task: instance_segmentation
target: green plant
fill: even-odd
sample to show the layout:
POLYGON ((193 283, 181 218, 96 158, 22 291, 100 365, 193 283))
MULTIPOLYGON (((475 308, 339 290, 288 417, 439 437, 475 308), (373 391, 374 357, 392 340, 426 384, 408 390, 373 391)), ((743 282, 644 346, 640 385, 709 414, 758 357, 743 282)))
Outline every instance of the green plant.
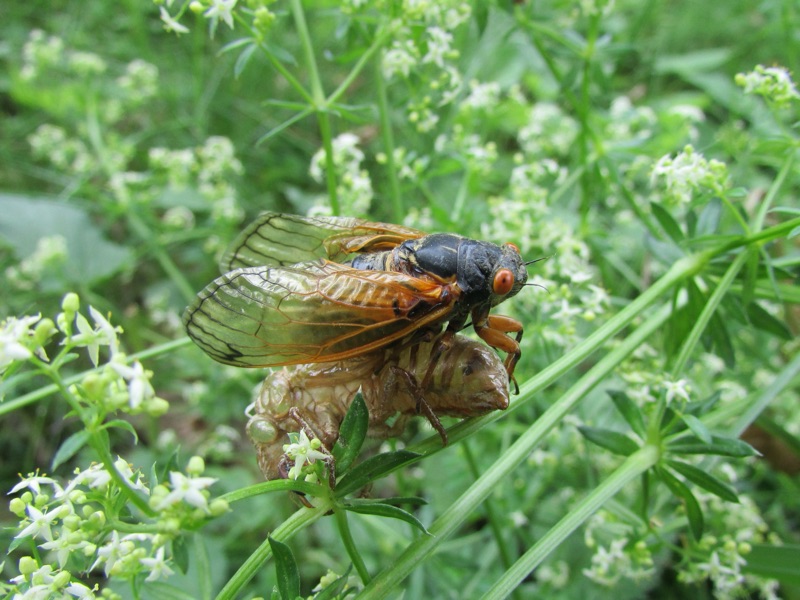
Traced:
POLYGON ((402 587, 409 597, 689 595, 727 597, 753 591, 769 597, 800 583, 797 567, 796 479, 761 459, 740 436, 764 430, 798 456, 797 356, 798 92, 785 65, 798 64, 797 8, 788 0, 724 3, 710 19, 707 4, 686 1, 670 12, 640 1, 562 3, 364 2, 327 3, 197 0, 130 4, 123 16, 112 2, 58 10, 29 3, 9 9, 4 97, 0 211, 3 322, 0 326, 0 416, 4 421, 2 478, 11 495, 2 592, 8 597, 220 597, 309 594, 318 580, 317 597, 388 597, 402 587), (177 319, 182 309, 215 274, 214 263, 245 219, 262 209, 358 216, 518 244, 526 258, 549 257, 530 269, 532 285, 502 307, 525 324, 519 393, 508 410, 451 425, 447 447, 424 429, 361 459, 365 414, 355 401, 342 430, 353 445, 336 447, 338 484, 331 490, 319 461, 305 467, 319 480, 258 481, 252 453, 235 428, 262 374, 220 367, 190 347, 177 319), (286 490, 302 493, 313 506, 290 512, 286 490), (369 484, 374 500, 356 497, 369 484))

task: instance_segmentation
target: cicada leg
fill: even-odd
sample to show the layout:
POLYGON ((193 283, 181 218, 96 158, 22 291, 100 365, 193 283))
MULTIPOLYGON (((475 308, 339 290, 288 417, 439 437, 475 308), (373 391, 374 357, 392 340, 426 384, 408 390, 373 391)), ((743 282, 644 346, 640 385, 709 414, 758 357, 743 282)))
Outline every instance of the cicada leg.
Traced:
POLYGON ((418 413, 423 415, 440 435, 445 447, 448 442, 447 432, 441 422, 425 399, 423 391, 425 388, 418 383, 413 375, 407 371, 397 366, 391 366, 392 372, 404 380, 412 396, 416 402, 416 409, 418 413))
POLYGON ((497 315, 488 315, 482 320, 477 318, 473 315, 474 322, 473 326, 477 335, 492 347, 507 353, 504 365, 509 376, 509 380, 514 383, 515 394, 519 394, 519 388, 513 374, 516 365, 521 355, 520 344, 523 334, 523 328, 521 323, 513 318, 497 315), (510 333, 516 333, 515 339, 508 335, 510 333))

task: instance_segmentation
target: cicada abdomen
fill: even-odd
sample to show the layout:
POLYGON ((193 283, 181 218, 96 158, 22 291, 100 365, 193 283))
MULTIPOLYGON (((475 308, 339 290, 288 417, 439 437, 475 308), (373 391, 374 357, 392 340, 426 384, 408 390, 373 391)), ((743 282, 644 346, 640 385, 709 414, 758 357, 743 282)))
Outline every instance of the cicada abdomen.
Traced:
POLYGON ((268 480, 281 476, 279 469, 288 433, 300 431, 301 423, 288 412, 293 406, 305 424, 330 450, 338 437, 339 427, 356 393, 361 389, 369 414, 369 436, 383 438, 401 434, 409 418, 422 413, 446 439, 438 416, 469 417, 507 408, 509 399, 507 372, 500 357, 485 345, 457 334, 442 353, 425 389, 419 388, 439 339, 392 347, 381 351, 332 363, 313 365, 299 365, 274 372, 267 377, 253 407, 247 430, 257 450, 259 466, 268 480))

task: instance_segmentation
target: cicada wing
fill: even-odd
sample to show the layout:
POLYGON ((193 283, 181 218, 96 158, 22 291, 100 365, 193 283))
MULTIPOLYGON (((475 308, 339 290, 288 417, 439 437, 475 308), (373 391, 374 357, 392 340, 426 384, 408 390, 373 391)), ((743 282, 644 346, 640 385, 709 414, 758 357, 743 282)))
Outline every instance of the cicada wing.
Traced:
POLYGON ((262 367, 332 361, 360 355, 404 337, 419 328, 446 320, 458 296, 448 287, 393 272, 359 270, 325 260, 302 263, 285 267, 250 267, 235 270, 220 277, 201 292, 183 316, 188 334, 199 347, 218 362, 243 367, 262 367))
POLYGON ((262 214, 239 235, 224 254, 220 262, 220 270, 224 273, 234 269, 257 266, 285 266, 321 258, 341 262, 352 252, 368 252, 390 249, 405 240, 423 237, 425 233, 411 228, 344 217, 306 217, 280 213, 268 212, 262 214))

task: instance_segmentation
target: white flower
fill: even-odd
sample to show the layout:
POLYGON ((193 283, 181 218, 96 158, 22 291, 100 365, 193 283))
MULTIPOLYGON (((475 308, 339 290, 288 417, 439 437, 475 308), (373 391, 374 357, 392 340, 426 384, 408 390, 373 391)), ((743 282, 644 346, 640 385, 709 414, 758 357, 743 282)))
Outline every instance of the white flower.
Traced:
POLYGON ((70 541, 70 537, 69 532, 62 529, 62 534, 54 540, 40 544, 39 547, 49 551, 55 551, 59 565, 63 570, 71 554, 83 548, 88 545, 87 541, 83 540, 76 542, 70 541))
POLYGON ((285 445, 283 449, 286 455, 295 463, 288 473, 289 478, 298 479, 301 473, 303 466, 307 463, 311 464, 318 460, 328 460, 328 455, 316 449, 321 446, 320 440, 315 438, 311 441, 302 429, 297 437, 298 441, 285 445))
POLYGON ((90 306, 89 311, 96 325, 96 329, 92 328, 89 324, 87 319, 80 313, 76 314, 76 324, 79 334, 69 339, 74 345, 86 347, 93 365, 97 366, 99 358, 99 346, 108 346, 112 358, 119 352, 119 343, 117 339, 117 333, 122 333, 122 328, 112 326, 106 318, 98 311, 94 307, 90 306))
POLYGON ((133 544, 129 542, 124 543, 120 539, 118 531, 113 530, 109 542, 97 550, 97 559, 90 569, 92 570, 101 563, 105 563, 104 573, 108 576, 115 564, 133 549, 133 544))
POLYGON ((462 108, 476 109, 493 108, 498 102, 500 90, 500 86, 497 82, 481 83, 476 80, 471 80, 469 84, 471 92, 463 101, 461 105, 462 108))
POLYGON ((182 501, 208 513, 208 497, 202 492, 207 488, 217 481, 217 479, 208 477, 188 477, 182 473, 173 471, 170 474, 170 480, 172 491, 159 502, 156 508, 160 510, 176 504, 182 501))
POLYGON ((82 600, 94 600, 97 596, 93 593, 96 588, 90 588, 79 582, 73 581, 63 590, 68 594, 82 600))
POLYGON ((155 557, 151 558, 141 558, 140 563, 149 569, 150 573, 146 579, 146 581, 154 581, 160 579, 165 579, 173 574, 173 570, 167 566, 167 562, 164 556, 165 550, 164 546, 160 546, 157 551, 155 557))
POLYGON ((690 388, 689 383, 686 379, 681 379, 676 381, 664 381, 662 385, 666 391, 666 401, 667 405, 671 404, 673 400, 678 399, 688 402, 690 398, 689 397, 690 388))
POLYGON ((232 11, 235 7, 238 0, 211 0, 210 8, 202 14, 212 22, 212 28, 216 27, 219 20, 224 21, 232 30, 234 26, 232 11))
POLYGON ((427 53, 422 60, 423 63, 433 63, 442 68, 444 67, 444 60, 451 50, 451 45, 453 37, 450 33, 439 27, 434 27, 427 28, 427 53))
POLYGON ((138 408, 144 401, 155 397, 155 392, 150 382, 151 372, 145 371, 142 365, 139 361, 135 361, 132 365, 126 365, 113 360, 110 364, 111 368, 128 382, 129 404, 132 409, 138 408))
POLYGON ((409 40, 402 41, 395 41, 390 49, 384 55, 382 59, 382 69, 384 77, 389 81, 398 73, 407 78, 412 68, 416 65, 417 61, 416 49, 413 43, 409 40))
POLYGON ((54 479, 44 476, 39 476, 38 473, 30 473, 25 477, 21 477, 21 481, 12 488, 8 493, 9 495, 15 493, 24 488, 28 488, 38 496, 41 492, 40 484, 50 484, 57 490, 61 488, 54 479))
POLYGON ((169 32, 172 31, 177 34, 188 33, 189 29, 173 18, 168 12, 165 7, 161 6, 160 9, 160 18, 164 25, 164 29, 169 32))
POLYGON ((48 513, 43 513, 30 503, 26 508, 28 514, 32 522, 14 537, 16 538, 33 537, 42 537, 48 541, 52 541, 53 537, 50 525, 60 516, 60 510, 56 509, 52 510, 48 513))
POLYGON ((41 315, 37 314, 32 316, 26 316, 19 318, 11 317, 0 323, 0 374, 14 361, 19 360, 27 360, 33 356, 32 351, 23 343, 33 336, 33 332, 29 328, 41 319, 41 315))

